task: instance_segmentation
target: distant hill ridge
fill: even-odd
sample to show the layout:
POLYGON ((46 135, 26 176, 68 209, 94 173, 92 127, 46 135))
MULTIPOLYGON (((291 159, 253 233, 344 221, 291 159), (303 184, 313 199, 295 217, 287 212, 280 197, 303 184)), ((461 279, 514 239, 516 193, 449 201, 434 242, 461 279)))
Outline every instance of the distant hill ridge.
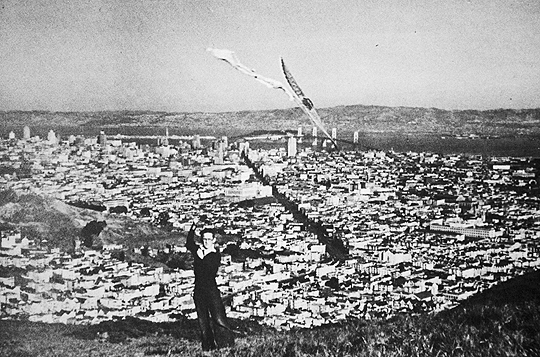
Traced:
MULTIPOLYGON (((357 130, 363 133, 384 132, 437 133, 455 135, 481 134, 485 135, 514 135, 519 134, 540 135, 540 108, 532 109, 456 110, 446 110, 434 108, 399 107, 349 105, 318 109, 323 121, 327 127, 335 127, 342 131, 350 131, 357 130)), ((284 130, 311 125, 308 119, 299 108, 211 113, 205 112, 116 111, 74 112, 24 111, 0 111, 0 125, 7 127, 32 126, 47 127, 64 126, 87 127, 166 127, 207 132, 222 128, 244 132, 260 130, 284 130)))

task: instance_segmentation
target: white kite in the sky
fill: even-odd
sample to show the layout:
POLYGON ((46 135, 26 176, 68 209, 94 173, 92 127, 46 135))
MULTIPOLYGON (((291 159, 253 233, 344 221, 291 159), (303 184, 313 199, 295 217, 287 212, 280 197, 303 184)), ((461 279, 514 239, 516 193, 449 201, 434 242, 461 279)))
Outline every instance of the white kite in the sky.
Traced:
POLYGON ((321 120, 310 99, 305 96, 294 79, 291 74, 285 66, 283 59, 281 59, 282 69, 286 79, 292 90, 292 92, 280 82, 260 75, 240 62, 233 51, 222 49, 216 49, 208 48, 207 50, 215 57, 228 63, 234 68, 243 73, 252 77, 258 81, 264 84, 269 88, 280 89, 288 95, 290 100, 296 102, 300 107, 308 116, 315 125, 329 138, 337 149, 337 145, 335 141, 329 134, 324 127, 321 120))
POLYGON ((282 57, 281 59, 282 69, 286 79, 294 93, 295 100, 316 126, 320 128, 323 133, 330 139, 336 149, 338 147, 335 141, 329 134, 324 127, 322 122, 317 112, 316 111, 312 102, 308 97, 306 97, 298 85, 290 72, 285 65, 282 57))
POLYGON ((236 56, 234 52, 229 50, 223 49, 216 49, 208 48, 207 50, 215 57, 228 63, 234 68, 241 72, 250 76, 254 78, 265 85, 270 88, 278 89, 282 90, 289 96, 290 100, 294 100, 293 94, 280 82, 257 74, 254 70, 249 68, 241 63, 236 56))

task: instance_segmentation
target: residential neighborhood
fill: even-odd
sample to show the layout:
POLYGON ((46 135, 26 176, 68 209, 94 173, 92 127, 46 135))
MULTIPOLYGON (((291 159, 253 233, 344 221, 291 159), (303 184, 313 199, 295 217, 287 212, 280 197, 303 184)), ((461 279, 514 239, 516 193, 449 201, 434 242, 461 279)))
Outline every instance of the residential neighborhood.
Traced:
MULTIPOLYGON (((57 200, 74 205, 99 207, 105 216, 121 215, 135 221, 165 226, 183 238, 195 220, 201 220, 228 237, 221 244, 222 258, 217 280, 230 318, 254 319, 279 329, 306 328, 334 323, 351 318, 376 319, 403 313, 432 313, 455 307, 459 302, 498 283, 540 268, 540 199, 530 188, 538 187, 539 161, 528 157, 483 157, 478 155, 366 150, 335 151, 300 145, 292 151, 286 140, 273 138, 271 148, 257 147, 255 140, 229 141, 227 137, 159 137, 151 144, 119 136, 70 136, 59 141, 52 129, 46 139, 31 136, 26 130, 22 139, 14 134, 0 141, 1 173, 0 184, 3 188, 57 200), (334 255, 328 241, 340 242, 346 251, 343 257, 334 255), (284 198, 296 207, 294 213, 275 197, 284 198), (315 224, 325 232, 309 229, 315 224)), ((132 315, 154 321, 173 321, 179 317, 197 318, 192 297, 194 278, 193 269, 148 266, 142 263, 118 259, 118 251, 147 249, 150 258, 164 252, 186 254, 183 244, 137 248, 108 241, 100 247, 77 246, 72 252, 63 251, 37 239, 29 239, 19 230, 1 231, 0 264, 4 273, 0 278, 0 317, 88 325, 132 315)))

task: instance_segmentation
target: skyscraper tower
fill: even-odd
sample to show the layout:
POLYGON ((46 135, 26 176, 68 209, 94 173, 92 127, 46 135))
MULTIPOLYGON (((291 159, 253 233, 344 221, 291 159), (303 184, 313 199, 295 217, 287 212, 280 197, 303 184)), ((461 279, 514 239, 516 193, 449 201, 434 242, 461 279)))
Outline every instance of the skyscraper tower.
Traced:
POLYGON ((357 131, 355 131, 353 135, 353 143, 356 144, 358 143, 359 139, 359 132, 357 131))
POLYGON ((315 139, 317 136, 317 128, 315 125, 312 129, 312 135, 315 139))
POLYGON ((288 138, 287 152, 287 156, 290 157, 295 157, 297 153, 297 141, 295 137, 292 136, 288 138))
POLYGON ((107 144, 107 138, 105 133, 103 132, 105 131, 100 131, 100 134, 98 136, 98 144, 103 147, 105 147, 107 144))
POLYGON ((166 146, 170 145, 169 144, 169 134, 168 127, 166 128, 165 137, 163 137, 161 141, 161 145, 166 146))
POLYGON ((300 137, 302 136, 302 127, 298 127, 297 132, 297 136, 300 137))
POLYGON ((224 162, 224 152, 223 141, 219 140, 217 143, 216 153, 214 159, 214 163, 217 165, 222 165, 224 162))
POLYGON ((332 128, 332 133, 331 135, 332 139, 336 140, 337 138, 337 128, 332 128))
POLYGON ((52 129, 48 132, 47 139, 50 144, 56 144, 57 142, 57 140, 56 135, 52 129))
POLYGON ((218 139, 212 142, 212 148, 216 151, 222 151, 223 153, 227 150, 226 149, 225 143, 223 139, 218 139))
POLYGON ((24 126, 23 131, 23 139, 26 140, 30 139, 31 135, 30 132, 30 128, 28 126, 24 126))
POLYGON ((240 152, 241 155, 248 155, 249 153, 249 141, 238 142, 238 148, 240 152))
POLYGON ((200 136, 198 135, 194 135, 192 143, 192 147, 195 149, 197 149, 201 147, 200 136))

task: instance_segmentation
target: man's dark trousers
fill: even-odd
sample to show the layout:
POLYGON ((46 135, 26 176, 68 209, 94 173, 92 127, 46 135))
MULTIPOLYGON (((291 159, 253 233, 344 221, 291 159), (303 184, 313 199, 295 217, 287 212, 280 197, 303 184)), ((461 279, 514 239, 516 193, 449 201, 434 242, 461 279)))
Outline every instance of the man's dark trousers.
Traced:
POLYGON ((227 321, 224 306, 221 299, 220 293, 217 287, 209 287, 202 289, 196 287, 194 293, 194 300, 201 332, 202 346, 203 350, 211 350, 217 348, 214 333, 211 322, 217 327, 219 326, 231 331, 227 321))

